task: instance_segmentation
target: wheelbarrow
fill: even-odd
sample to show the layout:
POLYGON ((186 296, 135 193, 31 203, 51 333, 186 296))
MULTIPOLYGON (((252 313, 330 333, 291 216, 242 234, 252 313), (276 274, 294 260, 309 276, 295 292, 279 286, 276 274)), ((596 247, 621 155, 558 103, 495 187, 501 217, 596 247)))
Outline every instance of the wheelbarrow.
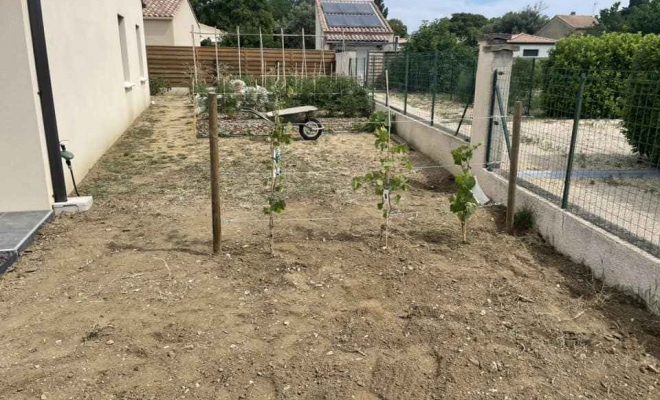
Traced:
MULTIPOLYGON (((303 106, 279 110, 277 114, 283 123, 291 123, 299 126, 299 133, 304 140, 316 140, 322 135, 324 128, 318 119, 313 118, 318 109, 313 106, 303 106)), ((275 112, 271 112, 263 113, 253 109, 247 108, 243 108, 242 111, 250 113, 260 118, 275 124, 275 112)))

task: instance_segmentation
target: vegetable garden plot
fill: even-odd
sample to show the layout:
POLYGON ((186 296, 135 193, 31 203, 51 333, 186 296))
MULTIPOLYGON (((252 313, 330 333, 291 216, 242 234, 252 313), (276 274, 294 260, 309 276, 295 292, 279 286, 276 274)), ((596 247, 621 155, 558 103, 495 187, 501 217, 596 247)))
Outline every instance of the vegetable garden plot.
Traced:
MULTIPOLYGON (((378 250, 378 229, 382 222, 371 193, 351 191, 350 180, 361 171, 379 165, 371 134, 324 135, 319 142, 294 141, 283 151, 284 171, 317 171, 331 167, 334 174, 313 176, 293 173, 286 178, 287 212, 282 218, 340 216, 351 220, 302 220, 276 224, 278 257, 269 256, 266 238, 268 221, 226 224, 222 255, 210 257, 208 144, 191 134, 192 122, 185 98, 156 97, 153 105, 91 170, 80 189, 95 196, 95 207, 86 214, 59 217, 44 230, 31 249, 0 282, 0 368, 0 397, 11 399, 107 398, 292 399, 397 399, 442 397, 459 400, 502 398, 519 399, 554 398, 653 399, 657 393, 659 343, 657 319, 601 285, 576 264, 559 255, 534 234, 514 238, 502 233, 502 211, 498 208, 478 209, 469 224, 471 245, 463 245, 459 222, 449 210, 449 197, 456 189, 447 172, 436 168, 415 174, 400 206, 406 211, 434 208, 433 215, 393 219, 390 251, 378 250)), ((219 139, 225 216, 266 219, 263 214, 269 147, 261 138, 219 139), (255 170, 262 176, 240 175, 255 170)), ((417 169, 431 162, 414 151, 409 157, 417 169)))

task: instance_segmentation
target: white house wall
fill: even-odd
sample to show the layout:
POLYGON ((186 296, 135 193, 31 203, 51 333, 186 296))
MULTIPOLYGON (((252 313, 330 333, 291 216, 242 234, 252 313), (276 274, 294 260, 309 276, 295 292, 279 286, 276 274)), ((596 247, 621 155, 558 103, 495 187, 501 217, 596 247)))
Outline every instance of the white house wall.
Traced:
POLYGON ((528 58, 549 58, 549 53, 554 47, 554 45, 539 44, 533 45, 535 44, 515 44, 520 47, 519 51, 514 52, 513 57, 523 57, 523 50, 539 50, 539 53, 537 57, 525 57, 528 58))
POLYGON ((51 208, 51 193, 50 174, 48 166, 44 131, 41 118, 41 108, 37 93, 38 89, 33 58, 27 2, 12 0, 0 0, 0 54, 4 55, 0 60, 0 137, 0 212, 46 210, 51 208))
POLYGON ((146 44, 150 46, 172 46, 174 42, 174 36, 173 19, 144 19, 146 44))
MULTIPOLYGON (((187 0, 183 0, 172 21, 173 27, 173 46, 191 46, 192 44, 191 28, 194 26, 195 32, 200 32, 200 28, 190 4, 187 0)), ((195 45, 199 46, 201 42, 200 35, 195 35, 195 45)))
MULTIPOLYGON (((136 0, 121 0, 94 2, 87 0, 42 0, 46 38, 50 65, 51 76, 60 140, 66 140, 67 149, 75 153, 74 166, 77 182, 81 180, 98 160, 149 105, 150 101, 147 66, 144 45, 139 49, 136 26, 144 36, 141 2, 136 0), (130 76, 125 80, 122 63, 118 21, 118 15, 123 16, 126 33, 130 76), (140 51, 142 55, 144 75, 140 68, 140 51), (135 86, 125 89, 125 81, 135 86)), ((73 185, 66 170, 67 189, 70 193, 73 185)))

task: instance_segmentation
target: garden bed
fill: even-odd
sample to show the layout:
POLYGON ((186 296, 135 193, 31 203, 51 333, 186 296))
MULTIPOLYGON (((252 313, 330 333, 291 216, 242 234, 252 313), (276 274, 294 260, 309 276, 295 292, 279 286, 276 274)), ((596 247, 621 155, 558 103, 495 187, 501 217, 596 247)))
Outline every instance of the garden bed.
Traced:
MULTIPOLYGON (((650 399, 657 396, 660 322, 628 298, 600 285, 584 268, 559 255, 533 233, 513 237, 502 234, 503 210, 498 206, 479 209, 470 226, 471 244, 461 244, 459 221, 449 211, 449 196, 456 190, 450 174, 440 168, 412 176, 412 190, 404 196, 400 212, 413 213, 392 220, 391 248, 385 252, 377 246, 381 219, 372 193, 351 191, 350 178, 376 166, 378 157, 369 133, 324 135, 318 142, 295 141, 283 151, 287 210, 276 219, 276 257, 269 256, 263 211, 265 191, 261 178, 268 174, 269 146, 259 137, 220 139, 223 218, 223 252, 217 257, 210 256, 211 240, 208 145, 191 134, 193 120, 183 98, 161 98, 104 157, 81 184, 81 190, 95 196, 95 208, 84 214, 60 216, 45 228, 32 249, 0 283, 0 375, 0 394, 11 399, 115 398, 120 399, 180 398, 219 399, 494 399, 575 398, 650 399)), ((416 167, 434 164, 417 152, 410 156, 416 167)))

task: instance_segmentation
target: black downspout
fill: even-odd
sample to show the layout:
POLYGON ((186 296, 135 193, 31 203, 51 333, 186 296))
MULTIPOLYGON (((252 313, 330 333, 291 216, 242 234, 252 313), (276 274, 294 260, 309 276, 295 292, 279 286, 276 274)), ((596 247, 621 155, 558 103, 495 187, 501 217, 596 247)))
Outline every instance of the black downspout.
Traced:
POLYGON ((49 162, 51 179, 55 202, 67 202, 67 195, 64 174, 61 158, 59 137, 50 73, 43 19, 41 0, 27 0, 31 29, 32 41, 36 70, 43 121, 46 139, 46 144, 49 162))

